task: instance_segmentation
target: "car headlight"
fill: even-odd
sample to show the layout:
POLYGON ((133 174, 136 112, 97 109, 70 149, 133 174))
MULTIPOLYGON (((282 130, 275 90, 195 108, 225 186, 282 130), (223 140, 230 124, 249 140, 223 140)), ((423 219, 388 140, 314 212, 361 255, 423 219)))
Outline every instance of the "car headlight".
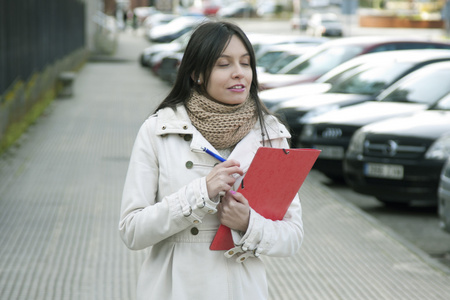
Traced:
POLYGON ((312 118, 330 111, 339 109, 340 108, 339 105, 324 105, 326 106, 321 106, 313 109, 309 111, 305 114, 302 116, 298 118, 299 123, 308 123, 312 118))
POLYGON ((310 124, 306 124, 303 128, 301 132, 301 139, 310 138, 315 135, 315 126, 310 124))
POLYGON ((425 158, 428 159, 432 159, 445 160, 446 158, 450 156, 450 134, 447 134, 437 139, 431 146, 425 154, 425 158))
POLYGON ((366 140, 366 132, 360 129, 353 134, 353 135, 350 141, 349 146, 347 152, 348 154, 357 155, 361 154, 363 153, 365 138, 366 140))

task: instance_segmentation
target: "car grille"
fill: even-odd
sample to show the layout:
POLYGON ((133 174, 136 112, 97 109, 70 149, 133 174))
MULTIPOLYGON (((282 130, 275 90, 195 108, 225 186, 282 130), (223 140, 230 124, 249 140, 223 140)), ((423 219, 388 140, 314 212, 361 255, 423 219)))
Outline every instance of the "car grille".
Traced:
POLYGON ((337 138, 341 139, 350 140, 350 139, 354 133, 358 128, 357 127, 349 126, 337 126, 330 124, 321 124, 317 126, 317 131, 316 133, 318 138, 323 139, 337 139, 337 138))
POLYGON ((430 145, 431 142, 423 139, 408 137, 400 137, 373 135, 368 135, 364 143, 364 155, 374 157, 386 157, 402 159, 417 159, 422 158, 430 145))

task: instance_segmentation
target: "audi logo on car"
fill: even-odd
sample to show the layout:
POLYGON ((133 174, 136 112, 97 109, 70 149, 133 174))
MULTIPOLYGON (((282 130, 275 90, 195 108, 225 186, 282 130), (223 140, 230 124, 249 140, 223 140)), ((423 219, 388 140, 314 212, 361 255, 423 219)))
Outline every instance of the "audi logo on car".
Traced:
POLYGON ((322 137, 327 138, 338 138, 342 136, 342 130, 339 128, 325 128, 322 133, 322 137))

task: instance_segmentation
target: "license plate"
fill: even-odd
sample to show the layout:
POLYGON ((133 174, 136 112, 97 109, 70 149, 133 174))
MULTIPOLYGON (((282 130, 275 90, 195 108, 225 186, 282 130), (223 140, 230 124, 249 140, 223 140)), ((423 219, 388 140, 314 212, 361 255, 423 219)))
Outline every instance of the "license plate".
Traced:
POLYGON ((323 159, 344 159, 344 149, 343 147, 335 146, 330 146, 316 145, 315 148, 318 148, 316 149, 321 150, 319 157, 323 159))
POLYGON ((389 179, 394 179, 399 180, 403 179, 404 174, 404 170, 402 165, 379 164, 375 163, 366 163, 364 167, 364 174, 368 177, 384 178, 389 179))

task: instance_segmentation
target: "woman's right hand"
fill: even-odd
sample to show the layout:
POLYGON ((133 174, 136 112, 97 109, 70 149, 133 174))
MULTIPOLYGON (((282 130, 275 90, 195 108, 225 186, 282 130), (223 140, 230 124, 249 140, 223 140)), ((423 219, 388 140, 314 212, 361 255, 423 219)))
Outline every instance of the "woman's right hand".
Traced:
POLYGON ((212 170, 206 177, 206 182, 208 191, 208 195, 211 200, 221 192, 226 192, 230 190, 237 179, 232 174, 238 174, 241 176, 243 175, 243 171, 240 167, 239 161, 234 160, 228 160, 224 162, 217 164, 212 170))

